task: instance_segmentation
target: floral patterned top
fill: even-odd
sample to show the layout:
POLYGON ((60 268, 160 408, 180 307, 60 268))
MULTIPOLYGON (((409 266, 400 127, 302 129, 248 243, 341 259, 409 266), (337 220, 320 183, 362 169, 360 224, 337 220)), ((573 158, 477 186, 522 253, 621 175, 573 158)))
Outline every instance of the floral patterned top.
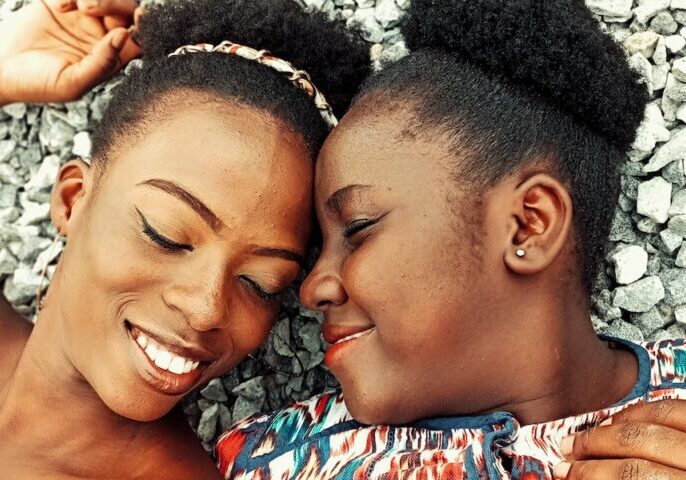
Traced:
POLYGON ((634 351, 639 361, 639 380, 627 398, 607 409, 540 424, 521 426, 511 414, 504 412, 475 417, 455 417, 430 419, 403 426, 368 426, 356 422, 347 411, 341 393, 327 393, 271 414, 254 416, 240 422, 221 437, 216 448, 220 470, 226 479, 318 479, 355 480, 510 479, 533 480, 553 479, 552 468, 563 459, 558 446, 562 438, 599 424, 610 416, 636 403, 651 402, 667 398, 686 399, 686 340, 669 340, 641 345, 614 339, 634 351))

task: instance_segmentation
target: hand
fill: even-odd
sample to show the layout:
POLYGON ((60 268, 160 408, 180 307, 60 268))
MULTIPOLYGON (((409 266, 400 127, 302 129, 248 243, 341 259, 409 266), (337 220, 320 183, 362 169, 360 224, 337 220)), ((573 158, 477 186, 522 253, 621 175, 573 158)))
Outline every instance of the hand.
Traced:
POLYGON ((127 28, 133 23, 133 16, 137 3, 133 0, 100 0, 95 8, 87 8, 91 2, 85 0, 37 0, 9 15, 0 25, 0 104, 14 102, 58 102, 75 100, 95 86, 111 77, 128 62, 140 54, 140 49, 131 39, 127 28))
POLYGON ((665 400, 658 402, 635 405, 602 423, 599 427, 569 437, 562 442, 562 451, 569 461, 555 466, 555 477, 573 480, 619 479, 624 480, 686 480, 686 400, 665 400))

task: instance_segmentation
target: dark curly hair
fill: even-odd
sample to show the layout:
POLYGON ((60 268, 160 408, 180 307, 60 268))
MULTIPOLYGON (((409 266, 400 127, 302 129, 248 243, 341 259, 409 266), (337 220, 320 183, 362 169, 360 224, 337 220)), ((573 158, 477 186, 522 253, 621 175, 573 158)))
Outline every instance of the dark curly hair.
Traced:
POLYGON ((370 70, 369 47, 356 32, 349 32, 341 23, 330 20, 323 12, 305 12, 292 0, 174 0, 148 7, 135 37, 143 49, 143 67, 132 69, 116 92, 93 136, 92 154, 94 163, 105 164, 106 157, 121 140, 130 141, 172 109, 211 99, 223 103, 240 103, 269 113, 303 136, 313 158, 330 130, 309 96, 294 86, 287 77, 271 68, 237 56, 220 53, 203 53, 167 57, 177 48, 184 45, 203 43, 218 44, 226 39, 259 50, 264 49, 308 72, 316 86, 323 92, 337 115, 342 115, 348 107, 354 94, 370 70))
POLYGON ((575 233, 578 240, 583 279, 589 291, 605 252, 611 222, 618 198, 621 166, 643 116, 648 95, 637 74, 629 68, 624 52, 612 39, 604 34, 582 0, 413 0, 408 18, 402 27, 410 54, 371 78, 365 83, 358 98, 371 97, 372 92, 411 103, 416 124, 429 134, 448 133, 454 151, 468 156, 456 169, 455 176, 461 182, 485 188, 533 161, 547 160, 570 191, 575 207, 575 233))

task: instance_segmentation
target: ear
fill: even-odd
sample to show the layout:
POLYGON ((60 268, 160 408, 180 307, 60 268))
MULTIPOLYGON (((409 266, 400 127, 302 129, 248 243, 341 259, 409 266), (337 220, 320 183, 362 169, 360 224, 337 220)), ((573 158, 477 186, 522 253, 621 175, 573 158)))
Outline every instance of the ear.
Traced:
POLYGON ((92 187, 92 168, 86 163, 81 160, 71 160, 65 164, 60 168, 56 182, 51 195, 51 215, 52 221, 60 235, 68 236, 74 222, 75 211, 85 203, 85 199, 90 192, 92 187))
POLYGON ((573 218, 573 203, 567 190, 561 182, 546 174, 536 174, 517 185, 514 191, 511 214, 512 224, 508 231, 509 236, 504 257, 505 264, 512 272, 523 275, 532 275, 542 271, 552 264, 568 240, 573 218))

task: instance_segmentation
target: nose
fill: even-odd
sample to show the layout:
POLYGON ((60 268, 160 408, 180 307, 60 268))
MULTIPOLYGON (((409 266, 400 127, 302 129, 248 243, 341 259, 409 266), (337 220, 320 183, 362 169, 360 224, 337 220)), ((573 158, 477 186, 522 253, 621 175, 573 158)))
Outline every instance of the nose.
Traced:
POLYGON ((179 275, 175 277, 174 283, 165 289, 163 295, 164 302, 172 309, 181 313, 192 328, 198 331, 208 331, 227 327, 229 320, 229 309, 226 282, 226 268, 218 262, 214 262, 210 265, 204 265, 187 271, 185 275, 179 275))
POLYGON ((300 297, 303 304, 311 310, 325 312, 329 307, 344 304, 348 299, 347 294, 339 274, 340 269, 335 267, 334 261, 323 252, 311 272, 306 278, 303 283, 300 290, 300 297))

